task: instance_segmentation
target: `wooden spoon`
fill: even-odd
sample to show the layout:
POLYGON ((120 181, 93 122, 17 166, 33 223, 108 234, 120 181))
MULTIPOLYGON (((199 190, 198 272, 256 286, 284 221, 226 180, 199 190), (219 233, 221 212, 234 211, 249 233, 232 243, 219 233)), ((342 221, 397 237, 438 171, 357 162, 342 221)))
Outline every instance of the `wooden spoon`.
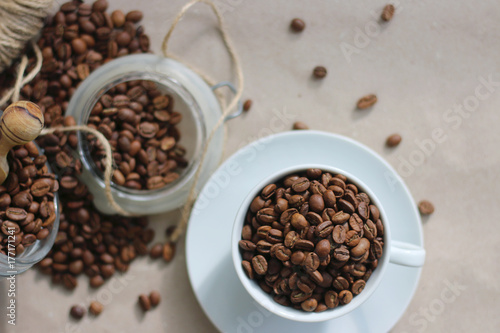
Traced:
POLYGON ((44 126, 44 117, 39 107, 34 103, 26 101, 20 101, 12 104, 5 110, 0 120, 0 185, 4 182, 9 173, 9 166, 7 160, 7 155, 14 146, 26 144, 37 138, 44 126))

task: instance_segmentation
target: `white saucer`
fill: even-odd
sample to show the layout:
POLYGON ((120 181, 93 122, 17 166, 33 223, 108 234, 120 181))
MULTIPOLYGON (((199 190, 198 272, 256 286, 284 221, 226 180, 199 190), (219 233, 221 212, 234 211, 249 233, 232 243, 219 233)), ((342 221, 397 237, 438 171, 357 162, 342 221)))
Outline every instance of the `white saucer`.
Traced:
POLYGON ((285 319, 272 314, 256 303, 246 291, 237 277, 231 258, 231 233, 234 219, 242 201, 250 190, 262 179, 278 170, 301 164, 326 164, 345 170, 364 182, 377 196, 384 208, 389 220, 399 222, 391 224, 392 239, 423 246, 423 235, 420 218, 413 199, 403 181, 391 166, 372 150, 351 139, 342 136, 316 131, 293 131, 278 134, 257 141, 243 148, 222 164, 212 176, 199 195, 191 216, 187 233, 186 252, 188 273, 196 297, 209 318, 220 331, 244 333, 259 332, 364 332, 387 332, 394 326, 407 307, 416 289, 422 268, 406 267, 389 263, 384 278, 372 297, 355 310, 340 318, 318 323, 301 323, 285 319))

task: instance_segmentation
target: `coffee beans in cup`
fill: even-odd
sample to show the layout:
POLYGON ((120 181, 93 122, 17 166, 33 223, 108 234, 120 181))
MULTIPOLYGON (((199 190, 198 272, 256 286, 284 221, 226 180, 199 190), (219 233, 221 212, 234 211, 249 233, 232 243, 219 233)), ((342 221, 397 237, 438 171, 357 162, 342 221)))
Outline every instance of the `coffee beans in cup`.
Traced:
MULTIPOLYGON (((187 150, 177 142, 181 139, 181 133, 177 126, 182 121, 182 115, 174 110, 174 100, 171 96, 162 92, 154 81, 137 80, 120 83, 103 94, 95 105, 88 120, 88 125, 100 131, 109 141, 113 150, 113 160, 117 167, 113 175, 113 182, 117 185, 138 190, 152 190, 160 188, 178 179, 180 170, 188 165, 185 155, 187 150)), ((102 144, 89 134, 88 148, 95 164, 100 171, 104 171, 106 155, 102 144)))
POLYGON ((309 169, 302 172, 292 174, 264 187, 258 196, 253 199, 246 216, 239 245, 242 258, 242 266, 248 277, 253 280, 279 304, 308 312, 319 312, 349 303, 355 297, 361 293, 372 273, 376 269, 384 247, 384 227, 377 206, 372 203, 369 196, 343 175, 336 175, 317 169, 309 169))
POLYGON ((36 145, 31 142, 22 146, 14 147, 8 155, 9 174, 4 183, 0 185, 0 253, 11 256, 16 256, 21 254, 38 240, 42 240, 48 237, 52 229, 52 226, 56 219, 56 211, 54 203, 54 195, 59 188, 59 183, 54 174, 49 171, 46 164, 47 156, 40 154, 36 145))

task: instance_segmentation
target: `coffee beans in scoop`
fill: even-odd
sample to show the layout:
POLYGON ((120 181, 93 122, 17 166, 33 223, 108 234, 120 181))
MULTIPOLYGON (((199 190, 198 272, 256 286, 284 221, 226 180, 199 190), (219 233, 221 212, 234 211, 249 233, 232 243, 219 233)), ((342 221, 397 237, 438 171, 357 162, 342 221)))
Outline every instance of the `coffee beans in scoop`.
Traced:
POLYGON ((8 155, 9 171, 8 177, 0 187, 0 253, 5 255, 16 256, 21 254, 38 240, 42 240, 48 237, 52 229, 52 226, 56 219, 56 212, 54 202, 54 195, 59 188, 59 183, 54 174, 49 172, 46 163, 48 158, 40 153, 35 143, 31 142, 23 146, 14 147, 8 155))
POLYGON ((355 297, 362 292, 383 253, 384 241, 384 228, 378 208, 371 202, 369 196, 343 175, 336 175, 317 169, 310 169, 285 177, 264 187, 251 203, 245 220, 239 245, 242 258, 242 266, 249 278, 253 280, 279 304, 308 312, 319 312, 349 303, 355 297))
MULTIPOLYGON (((182 115, 174 110, 174 101, 172 97, 161 92, 153 81, 140 80, 124 82, 112 88, 101 97, 94 107, 88 121, 88 125, 100 131, 109 141, 112 147, 114 162, 118 168, 114 171, 113 180, 115 184, 138 190, 146 189, 151 190, 160 188, 176 180, 179 176, 179 170, 186 167, 188 163, 185 157, 186 149, 178 143, 181 137, 181 133, 177 126, 182 121, 182 115)), ((102 144, 90 135, 88 144, 91 156, 99 170, 104 171, 105 165, 105 154, 102 144)))

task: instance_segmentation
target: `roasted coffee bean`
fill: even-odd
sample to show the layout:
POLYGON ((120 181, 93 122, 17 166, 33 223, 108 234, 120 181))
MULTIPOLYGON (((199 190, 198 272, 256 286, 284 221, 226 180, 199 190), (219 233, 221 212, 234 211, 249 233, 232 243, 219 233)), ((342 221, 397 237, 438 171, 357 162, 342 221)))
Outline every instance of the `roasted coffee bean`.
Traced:
POLYGON ((340 262, 345 262, 350 259, 350 254, 349 250, 345 247, 344 246, 340 246, 334 250, 334 254, 333 254, 335 259, 340 262))
POLYGON ((366 109, 374 105, 377 101, 377 96, 373 94, 369 94, 371 95, 367 95, 359 99, 357 104, 357 108, 361 110, 366 109))
POLYGON ((337 205, 338 209, 348 214, 352 214, 355 212, 355 208, 353 204, 352 205, 349 201, 342 199, 340 199, 337 203, 337 205))
POLYGON ((149 295, 150 302, 152 307, 154 307, 158 306, 161 300, 161 296, 159 292, 157 291, 151 291, 151 293, 149 295))
POLYGON ((325 221, 323 222, 317 226, 315 233, 317 237, 325 238, 329 236, 332 232, 333 230, 333 226, 331 221, 325 221))
POLYGON ((420 214, 425 215, 429 215, 433 213, 435 209, 433 204, 429 201, 427 200, 423 200, 418 203, 418 208, 420 212, 420 214))
POLYGON ((318 304, 317 300, 313 298, 309 298, 309 299, 301 303, 301 307, 304 311, 308 312, 312 312, 317 309, 318 304))
POLYGON ((316 66, 313 71, 313 76, 318 79, 322 79, 322 78, 326 77, 327 73, 327 69, 323 66, 316 66))
POLYGON ((322 195, 318 194, 314 194, 310 197, 309 201, 309 205, 310 209, 317 213, 321 213, 324 209, 325 207, 325 203, 322 195))
POLYGON ((243 104, 243 111, 248 112, 251 108, 252 104, 252 100, 248 99, 249 100, 245 100, 245 102, 243 104))
POLYGON ((286 246, 291 249, 294 248, 295 245, 297 241, 300 237, 298 233, 294 231, 291 231, 286 234, 284 242, 285 246, 286 246))
POLYGON ((144 312, 149 311, 151 308, 151 303, 150 299, 147 295, 143 294, 141 294, 138 298, 138 302, 141 308, 144 312))
POLYGON ((337 307, 339 303, 339 297, 337 293, 335 291, 331 290, 326 292, 324 297, 325 305, 329 308, 331 309, 337 307))
POLYGON ((86 309, 79 305, 74 305, 76 306, 72 306, 70 310, 70 315, 74 318, 78 320, 82 319, 86 313, 86 309))
POLYGON ((291 221, 292 216, 299 212, 298 211, 298 210, 294 208, 289 208, 282 213, 280 217, 280 222, 282 225, 286 225, 286 223, 290 223, 291 221))
POLYGON ((299 290, 295 290, 291 293, 290 298, 291 302, 295 304, 301 303, 310 298, 311 294, 304 293, 303 291, 299 290))
POLYGON ((252 264, 248 261, 243 259, 242 264, 243 269, 247 275, 250 279, 254 279, 254 272, 252 266, 252 264))
POLYGON ((391 134, 386 140, 386 144, 387 146, 392 148, 397 146, 401 143, 402 139, 401 135, 397 134, 391 134))
POLYGON ((360 280, 355 281, 351 288, 352 293, 353 295, 357 295, 361 293, 364 289, 366 285, 366 283, 364 280, 360 279, 360 280))
POLYGON ((259 221, 263 223, 269 224, 278 219, 278 215, 274 210, 273 208, 263 208, 257 212, 256 216, 259 221))
POLYGON ((100 302, 96 301, 92 301, 89 307, 89 311, 92 315, 97 316, 101 314, 104 308, 104 307, 100 302))
POLYGON ((291 29, 295 32, 300 32, 304 30, 305 26, 305 22, 302 20, 298 18, 296 18, 292 20, 290 24, 291 29))
POLYGON ((283 242, 283 235, 282 231, 275 229, 271 229, 268 233, 266 237, 266 240, 271 243, 274 244, 283 242))
POLYGON ((265 254, 269 253, 273 244, 263 240, 261 240, 257 242, 256 247, 257 251, 263 254, 265 254))
POLYGON ((275 212, 279 214, 281 214, 287 210, 288 208, 288 202, 286 199, 282 198, 278 198, 276 201, 276 205, 274 207, 275 212))
POLYGON ((264 200, 266 200, 270 199, 273 194, 275 193, 276 189, 277 188, 275 184, 269 184, 262 190, 261 195, 264 200))
POLYGON ((343 211, 338 211, 340 212, 335 213, 331 218, 332 223, 336 225, 345 223, 345 222, 349 220, 350 216, 350 214, 343 211))
POLYGON ((307 251, 313 251, 314 249, 314 243, 308 240, 300 239, 296 241, 295 246, 296 249, 307 251))
POLYGON ((308 252, 306 255, 306 257, 303 263, 305 270, 311 272, 317 270, 319 266, 320 262, 320 260, 318 256, 315 252, 308 252))
POLYGON ((100 275, 95 275, 89 279, 90 286, 94 288, 97 288, 103 285, 104 284, 104 280, 102 276, 100 275))
POLYGON ((298 193, 306 191, 309 188, 310 184, 309 180, 305 177, 301 177, 294 181, 293 185, 292 183, 292 188, 294 191, 298 193))
POLYGON ((382 12, 381 17, 382 20, 387 22, 391 20, 394 14, 395 10, 395 9, 394 5, 390 4, 387 4, 384 8, 382 12))
POLYGON ((350 230, 346 233, 346 237, 345 242, 349 247, 353 247, 357 245, 359 243, 360 239, 359 233, 354 230, 350 230))
POLYGON ((360 202, 357 208, 358 214, 362 219, 366 221, 367 220, 370 218, 370 211, 369 206, 364 202, 360 202))
POLYGON ((306 254, 302 251, 296 251, 294 252, 293 252, 290 259, 293 265, 298 265, 302 266, 306 258, 306 254))
POLYGON ((376 239, 375 239, 370 249, 372 250, 375 257, 375 258, 380 259, 383 253, 383 246, 381 242, 376 239))
POLYGON ((31 187, 31 194, 35 197, 41 197, 47 194, 51 189, 52 185, 51 180, 47 179, 39 179, 35 181, 31 187))
POLYGON ((361 238, 359 242, 355 247, 351 249, 350 254, 352 259, 356 261, 358 261, 362 259, 369 250, 370 246, 370 242, 369 240, 365 238, 361 238))
POLYGON ((339 294, 339 302, 344 305, 350 303, 353 297, 353 294, 348 290, 342 290, 339 294))
POLYGON ((319 258, 323 258, 327 256, 330 252, 331 250, 331 246, 330 241, 326 239, 322 239, 317 243, 315 247, 315 251, 319 258))
POLYGON ((364 224, 362 219, 355 213, 351 215, 349 219, 349 224, 352 230, 353 230, 359 233, 363 230, 363 226, 364 224))
POLYGON ((277 247, 275 253, 275 257, 279 260, 283 262, 290 260, 291 254, 292 256, 292 251, 284 246, 282 245, 281 245, 277 247))
POLYGON ((261 255, 256 255, 252 260, 252 266, 254 270, 258 275, 262 275, 266 274, 268 268, 268 264, 266 259, 265 257, 261 255))
POLYGON ((266 225, 264 226, 262 226, 257 229, 257 233, 256 233, 259 238, 262 239, 266 240, 270 230, 272 229, 272 226, 266 225))
POLYGON ((336 225, 332 232, 332 238, 336 244, 343 244, 346 240, 346 228, 342 225, 336 225))
POLYGON ((377 236, 377 230, 375 224, 370 220, 368 220, 364 225, 363 229, 364 231, 364 237, 366 237, 369 241, 373 241, 377 236))
POLYGON ((301 230, 307 227, 309 224, 307 221, 307 220, 303 215, 299 213, 295 213, 291 218, 290 222, 293 227, 298 230, 301 230))

